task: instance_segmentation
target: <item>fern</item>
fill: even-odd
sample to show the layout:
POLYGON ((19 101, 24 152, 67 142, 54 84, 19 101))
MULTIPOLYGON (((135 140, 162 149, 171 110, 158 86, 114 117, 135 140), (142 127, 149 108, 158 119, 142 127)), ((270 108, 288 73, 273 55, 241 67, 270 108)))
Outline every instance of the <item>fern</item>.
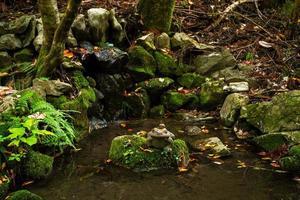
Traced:
POLYGON ((45 114, 45 118, 40 121, 45 124, 45 128, 48 129, 53 132, 57 136, 47 136, 42 138, 41 143, 45 145, 52 146, 57 146, 61 148, 65 146, 70 146, 74 147, 74 141, 76 137, 76 134, 74 129, 66 119, 71 117, 67 114, 61 111, 56 109, 50 104, 42 100, 40 101, 32 102, 32 106, 31 113, 41 113, 45 114))

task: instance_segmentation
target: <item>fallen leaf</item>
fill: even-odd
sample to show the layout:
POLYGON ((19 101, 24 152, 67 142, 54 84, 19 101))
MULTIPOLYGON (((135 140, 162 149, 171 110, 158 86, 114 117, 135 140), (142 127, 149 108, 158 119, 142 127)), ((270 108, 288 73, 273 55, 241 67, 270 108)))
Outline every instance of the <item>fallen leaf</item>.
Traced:
POLYGON ((73 52, 72 52, 69 50, 64 50, 64 57, 69 58, 73 58, 74 56, 73 52))
POLYGON ((273 44, 271 43, 269 43, 265 41, 260 41, 258 42, 260 46, 267 48, 272 48, 273 46, 273 44))
POLYGON ((189 170, 185 167, 179 167, 178 170, 180 172, 185 172, 189 170))

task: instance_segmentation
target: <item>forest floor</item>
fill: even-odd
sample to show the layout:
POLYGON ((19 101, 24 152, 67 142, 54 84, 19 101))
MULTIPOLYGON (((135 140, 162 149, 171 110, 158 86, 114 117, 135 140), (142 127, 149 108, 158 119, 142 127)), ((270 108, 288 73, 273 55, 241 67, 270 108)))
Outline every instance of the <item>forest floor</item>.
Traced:
MULTIPOLYGON (((231 5, 231 1, 218 1, 194 0, 178 1, 175 10, 173 28, 173 32, 185 32, 189 34, 200 42, 217 46, 229 48, 237 60, 241 63, 250 64, 254 66, 253 74, 252 76, 261 81, 259 94, 267 98, 275 92, 288 89, 300 89, 299 71, 300 65, 300 35, 299 20, 297 25, 292 26, 292 22, 291 17, 285 15, 290 12, 287 6, 283 9, 277 9, 267 8, 263 5, 252 2, 244 3, 239 5, 226 14, 224 18, 217 26, 213 26, 214 22, 223 14, 227 7, 231 5)), ((83 0, 82 7, 80 12, 85 12, 88 8, 101 7, 109 9, 115 9, 118 17, 126 19, 128 23, 127 30, 127 34, 132 42, 137 34, 136 25, 139 21, 135 12, 136 0, 108 0, 104 1, 96 0, 83 0)), ((13 4, 0 7, 3 11, 0 15, 0 20, 6 19, 15 18, 25 13, 31 13, 38 14, 38 7, 36 1, 31 1, 15 0, 13 4)), ((66 2, 59 0, 59 7, 62 12, 66 2)), ((252 91, 255 95, 259 91, 252 91)))

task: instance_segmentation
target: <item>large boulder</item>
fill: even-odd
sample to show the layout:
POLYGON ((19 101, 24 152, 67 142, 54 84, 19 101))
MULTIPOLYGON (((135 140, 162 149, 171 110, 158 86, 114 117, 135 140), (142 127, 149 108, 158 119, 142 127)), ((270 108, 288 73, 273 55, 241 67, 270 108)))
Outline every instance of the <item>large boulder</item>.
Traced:
POLYGON ((194 105, 191 107, 197 107, 198 99, 193 97, 195 96, 192 94, 186 94, 176 91, 174 91, 170 90, 162 95, 161 100, 161 101, 165 108, 166 108, 171 111, 174 111, 178 109, 182 108, 190 103, 194 105))
POLYGON ((241 118, 245 119, 248 123, 257 128, 263 133, 270 133, 286 131, 296 131, 300 130, 300 111, 299 107, 300 103, 300 91, 298 90, 288 92, 279 94, 273 97, 272 101, 253 104, 245 106, 241 110, 241 118))
POLYGON ((293 146, 288 150, 288 154, 284 157, 280 159, 280 164, 283 169, 286 170, 299 172, 300 170, 300 144, 293 146))
POLYGON ((179 139, 173 141, 170 146, 171 151, 167 151, 166 149, 160 149, 147 147, 147 139, 143 137, 135 135, 122 135, 124 136, 119 136, 113 139, 110 149, 109 153, 109 157, 114 164, 122 166, 127 168, 139 170, 150 170, 166 168, 178 167, 187 166, 189 159, 189 153, 188 148, 185 142, 179 139))
POLYGON ((88 29, 86 23, 85 16, 83 14, 79 14, 74 21, 72 25, 71 29, 73 33, 75 38, 79 41, 84 41, 88 39, 88 35, 89 35, 88 29))
POLYGON ((241 94, 237 93, 234 93, 227 96, 220 111, 220 117, 223 122, 225 126, 232 126, 237 120, 239 116, 241 107, 244 106, 246 106, 249 102, 249 97, 246 95, 241 94))
POLYGON ((196 72, 203 75, 209 75, 214 72, 217 71, 230 67, 234 67, 236 65, 236 61, 234 57, 230 52, 230 51, 226 49, 222 51, 212 52, 211 52, 207 54, 197 56, 193 61, 194 65, 196 68, 196 72))
POLYGON ((22 48, 22 41, 17 37, 15 36, 17 35, 11 34, 6 34, 1 36, 0 37, 0 51, 3 50, 14 50, 22 48))
POLYGON ((0 35, 9 34, 20 34, 24 33, 27 29, 33 18, 35 18, 34 16, 30 15, 23 15, 22 17, 18 18, 15 20, 8 22, 0 22, 0 35))

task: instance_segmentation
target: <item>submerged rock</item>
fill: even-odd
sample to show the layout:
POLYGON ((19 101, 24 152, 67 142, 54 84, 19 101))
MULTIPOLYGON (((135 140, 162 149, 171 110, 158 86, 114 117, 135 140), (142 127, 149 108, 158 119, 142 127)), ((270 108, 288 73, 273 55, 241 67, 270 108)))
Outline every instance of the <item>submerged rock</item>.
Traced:
POLYGON ((194 149, 200 151, 207 151, 210 153, 223 157, 231 155, 231 153, 228 147, 223 144, 221 140, 217 137, 212 137, 210 138, 198 140, 195 141, 191 144, 194 149))
POLYGON ((300 130, 300 91, 298 90, 288 92, 279 94, 273 97, 272 101, 253 104, 245 106, 241 110, 241 118, 245 119, 248 123, 257 128, 263 133, 272 133, 286 131, 296 131, 300 130))
POLYGON ((119 136, 113 139, 110 149, 109 154, 109 158, 116 164, 127 168, 147 171, 148 170, 186 166, 189 160, 189 155, 188 148, 184 141, 178 139, 174 140, 170 146, 171 151, 168 151, 155 148, 147 148, 147 139, 143 137, 135 135, 122 135, 124 136, 119 136))
POLYGON ((220 117, 223 122, 225 126, 232 126, 237 120, 239 116, 241 107, 244 106, 246 106, 249 102, 249 97, 245 95, 236 93, 234 93, 227 96, 220 111, 220 117))
POLYGON ((191 136, 197 136, 202 134, 202 129, 200 127, 196 126, 186 126, 185 129, 186 135, 191 136))
POLYGON ((17 191, 12 193, 5 199, 10 200, 43 200, 43 198, 27 190, 19 190, 17 191))
POLYGON ((53 166, 54 158, 47 155, 42 154, 38 152, 32 151, 30 151, 26 156, 25 160, 22 166, 22 170, 24 171, 24 175, 28 178, 36 180, 42 179, 46 179, 51 174, 53 166))

